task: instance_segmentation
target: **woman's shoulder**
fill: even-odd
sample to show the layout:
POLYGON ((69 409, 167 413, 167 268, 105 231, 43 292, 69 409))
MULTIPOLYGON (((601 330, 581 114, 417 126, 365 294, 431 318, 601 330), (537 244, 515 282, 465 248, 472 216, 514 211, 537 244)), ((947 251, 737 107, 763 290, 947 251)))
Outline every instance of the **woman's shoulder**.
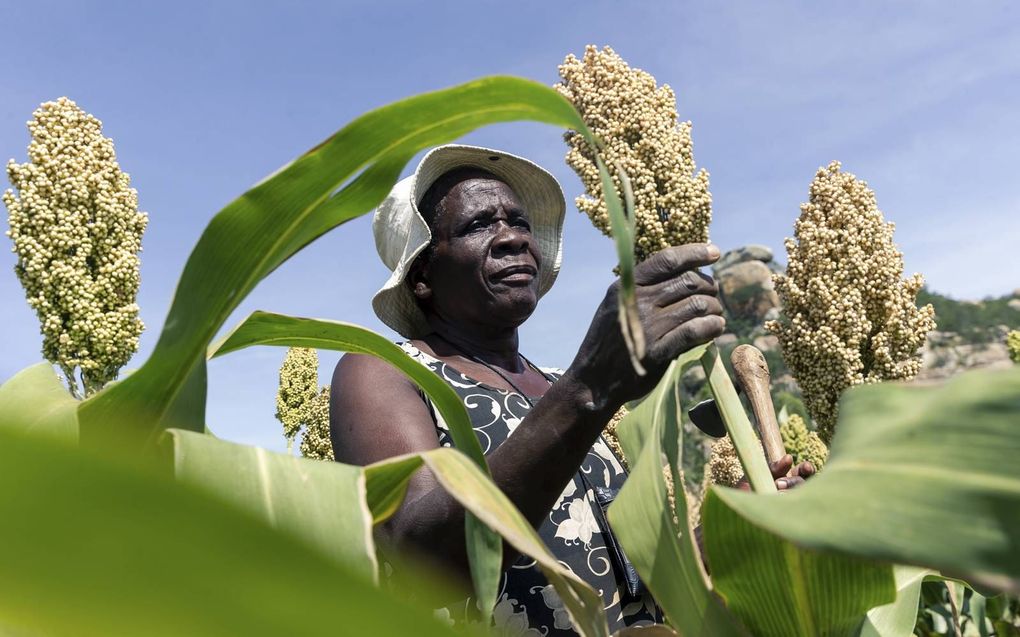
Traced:
POLYGON ((333 373, 332 382, 333 386, 338 388, 356 386, 383 388, 399 385, 412 385, 409 379, 391 363, 379 357, 373 355, 350 352, 343 355, 337 363, 333 373))

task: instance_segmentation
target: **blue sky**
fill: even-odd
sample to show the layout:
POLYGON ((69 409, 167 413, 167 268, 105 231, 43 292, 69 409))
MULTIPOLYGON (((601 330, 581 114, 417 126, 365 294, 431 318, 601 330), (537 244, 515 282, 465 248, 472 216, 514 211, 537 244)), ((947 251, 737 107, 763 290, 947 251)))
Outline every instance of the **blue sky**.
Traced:
MULTIPOLYGON (((1020 287, 1020 181, 1015 174, 1020 145, 1020 4, 1013 2, 755 2, 697 3, 587 0, 583 2, 177 2, 168 3, 88 2, 8 3, 4 10, 4 69, 0 92, 0 158, 24 161, 30 112, 40 103, 66 94, 101 119, 150 219, 142 256, 141 308, 148 329, 132 365, 140 364, 153 348, 184 262, 207 221, 231 199, 362 112, 408 95, 491 74, 514 74, 553 84, 561 58, 591 43, 612 45, 625 59, 675 88, 681 117, 692 120, 696 162, 710 171, 714 206, 712 237, 724 250, 749 243, 769 244, 779 256, 815 170, 834 159, 871 184, 905 254, 907 270, 923 272, 931 288, 961 299, 1000 295, 1020 287)), ((321 238, 262 282, 226 325, 231 327, 254 309, 354 321, 392 336, 372 314, 368 300, 387 275, 374 253, 367 216, 321 238)), ((564 265, 559 281, 522 330, 522 351, 538 363, 567 366, 611 277, 612 246, 568 204, 564 265)), ((285 448, 273 415, 276 372, 284 350, 257 347, 216 360, 210 365, 209 425, 222 437, 276 449, 285 448)), ((40 359, 38 327, 13 273, 14 255, 0 251, 0 381, 40 359)), ((539 124, 506 124, 477 131, 463 141, 505 149, 532 158, 558 176, 570 202, 582 188, 565 163, 559 130, 539 124)), ((323 351, 321 373, 324 383, 340 354, 323 351)))

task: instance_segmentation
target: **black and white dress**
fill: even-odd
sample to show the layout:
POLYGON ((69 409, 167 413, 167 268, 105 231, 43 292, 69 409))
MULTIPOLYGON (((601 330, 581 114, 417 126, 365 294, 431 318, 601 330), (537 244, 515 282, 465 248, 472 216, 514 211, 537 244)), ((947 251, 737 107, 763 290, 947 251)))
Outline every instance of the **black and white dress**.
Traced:
MULTIPOLYGON (((617 492, 626 478, 626 471, 600 436, 540 527, 541 538, 560 562, 601 594, 612 633, 626 626, 650 624, 661 621, 661 614, 649 594, 630 595, 619 572, 622 568, 611 547, 615 544, 594 490, 617 492)), ((493 615, 497 633, 510 636, 545 637, 576 635, 562 602, 532 559, 523 555, 503 575, 493 615)), ((402 343, 402 347, 407 354, 433 371, 449 384, 462 399, 484 452, 491 453, 511 435, 530 409, 529 401, 516 392, 492 387, 465 376, 447 364, 421 351, 409 343, 402 343)), ((447 447, 454 446, 446 424, 423 393, 434 420, 440 445, 447 447)), ((469 600, 457 607, 443 610, 451 621, 467 621, 469 600)), ((563 370, 541 369, 550 380, 558 379, 563 370)))

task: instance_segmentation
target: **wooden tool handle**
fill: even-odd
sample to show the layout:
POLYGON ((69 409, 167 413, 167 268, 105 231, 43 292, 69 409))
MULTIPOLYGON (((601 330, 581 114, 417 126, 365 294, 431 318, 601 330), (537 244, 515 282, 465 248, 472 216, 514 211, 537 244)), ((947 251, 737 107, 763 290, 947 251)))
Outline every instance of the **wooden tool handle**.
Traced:
POLYGON ((770 374, 763 353, 752 345, 739 345, 732 353, 731 359, 737 382, 742 388, 750 403, 767 458, 770 464, 782 458, 786 453, 780 433, 770 393, 770 374))

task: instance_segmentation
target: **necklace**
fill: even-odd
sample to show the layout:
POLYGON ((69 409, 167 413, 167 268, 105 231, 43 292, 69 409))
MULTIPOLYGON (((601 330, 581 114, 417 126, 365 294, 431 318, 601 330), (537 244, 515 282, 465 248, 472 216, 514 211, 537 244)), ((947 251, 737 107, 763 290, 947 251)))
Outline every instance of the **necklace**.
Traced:
MULTIPOLYGON (((534 403, 528 395, 510 378, 497 367, 470 353, 462 350, 455 344, 437 332, 433 333, 453 348, 462 356, 484 366, 499 376, 511 386, 528 404, 533 409, 534 403)), ((518 352, 518 357, 529 367, 540 374, 552 386, 552 382, 544 372, 543 372, 528 359, 518 352)))

